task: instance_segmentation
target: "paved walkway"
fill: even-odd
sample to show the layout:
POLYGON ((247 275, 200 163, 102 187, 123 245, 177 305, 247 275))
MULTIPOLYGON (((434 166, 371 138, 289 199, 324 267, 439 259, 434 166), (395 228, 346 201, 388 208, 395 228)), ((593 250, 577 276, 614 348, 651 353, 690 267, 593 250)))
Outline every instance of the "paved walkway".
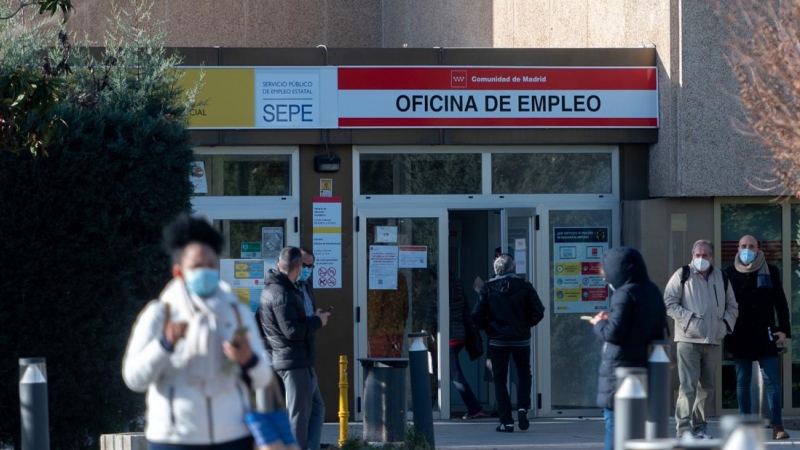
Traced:
MULTIPOLYGON (((581 449, 602 450, 602 443, 604 435, 604 422, 600 417, 579 419, 575 418, 540 418, 531 420, 531 425, 528 431, 521 431, 517 429, 512 433, 499 433, 495 431, 497 419, 482 419, 470 421, 453 420, 449 421, 436 421, 434 425, 436 449, 451 450, 495 449, 500 450, 525 449, 581 449)), ((789 446, 800 446, 800 430, 787 430, 793 438, 786 441, 771 441, 771 430, 765 428, 765 438, 768 449, 785 449, 789 446)), ((335 444, 338 440, 339 424, 329 423, 324 426, 322 442, 335 444)), ((719 420, 711 420, 709 424, 709 431, 714 437, 719 437, 719 420)), ((350 436, 361 436, 361 423, 352 423, 349 429, 350 436)), ((674 430, 674 419, 670 425, 670 430, 674 430)))

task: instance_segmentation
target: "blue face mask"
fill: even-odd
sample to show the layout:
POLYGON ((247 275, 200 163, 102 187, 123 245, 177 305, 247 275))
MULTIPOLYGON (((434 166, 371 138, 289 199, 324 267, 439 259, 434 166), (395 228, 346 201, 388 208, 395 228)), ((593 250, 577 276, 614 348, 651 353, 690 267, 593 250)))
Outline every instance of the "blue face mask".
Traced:
POLYGON ((749 249, 744 249, 740 251, 740 255, 739 256, 742 263, 746 265, 751 263, 754 261, 755 257, 755 252, 749 249))
POLYGON ((303 267, 299 276, 298 281, 305 282, 310 276, 312 272, 312 269, 307 267, 303 267))
POLYGON ((202 297, 208 297, 215 293, 219 284, 219 273, 217 269, 202 268, 198 268, 184 271, 184 278, 186 285, 188 291, 202 297))

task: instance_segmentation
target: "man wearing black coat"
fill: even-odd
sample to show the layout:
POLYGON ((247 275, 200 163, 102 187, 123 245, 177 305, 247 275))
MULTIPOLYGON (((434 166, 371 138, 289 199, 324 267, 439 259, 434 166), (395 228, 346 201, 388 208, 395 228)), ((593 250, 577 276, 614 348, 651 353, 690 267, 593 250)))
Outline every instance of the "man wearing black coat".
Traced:
POLYGON ((726 340, 726 347, 734 356, 737 379, 737 397, 740 414, 750 414, 751 410, 750 386, 752 375, 752 362, 757 360, 764 376, 764 383, 767 391, 774 439, 788 439, 790 435, 784 430, 781 412, 782 404, 782 395, 777 360, 778 355, 777 346, 791 336, 790 318, 787 301, 782 287, 779 268, 766 262, 764 253, 759 249, 758 242, 752 235, 746 235, 741 238, 733 266, 726 269, 731 286, 734 290, 740 313, 732 334, 726 340), (775 320, 776 313, 778 320, 777 326, 775 320))
POLYGON ((601 264, 610 292, 610 307, 608 311, 599 313, 592 318, 590 322, 594 327, 593 331, 604 343, 602 350, 602 359, 599 371, 597 403, 603 409, 606 422, 605 450, 611 450, 613 446, 614 397, 617 386, 615 371, 617 367, 647 367, 649 345, 654 341, 663 339, 666 321, 666 311, 661 291, 649 278, 644 260, 636 249, 625 247, 617 247, 610 250, 602 257, 601 264))
POLYGON ((256 315, 261 326, 267 349, 272 359, 274 369, 280 376, 286 389, 286 405, 289 415, 293 432, 301 449, 308 449, 309 428, 313 407, 314 392, 318 389, 318 381, 314 369, 316 355, 315 346, 315 335, 320 328, 326 325, 330 313, 319 311, 310 316, 306 314, 303 294, 296 284, 302 272, 302 258, 301 249, 294 247, 286 247, 281 251, 278 262, 278 270, 271 269, 267 275, 256 315))
POLYGON ((515 262, 509 254, 501 254, 494 262, 495 277, 489 280, 483 287, 472 315, 475 325, 486 332, 489 343, 488 357, 492 360, 492 369, 499 414, 500 424, 495 431, 502 432, 514 432, 514 422, 511 412, 511 404, 507 386, 507 380, 510 357, 514 360, 517 370, 519 381, 517 402, 519 426, 521 430, 526 430, 529 426, 527 411, 531 406, 531 386, 532 382, 531 365, 531 328, 540 322, 544 315, 544 307, 536 291, 530 283, 514 274, 515 262))

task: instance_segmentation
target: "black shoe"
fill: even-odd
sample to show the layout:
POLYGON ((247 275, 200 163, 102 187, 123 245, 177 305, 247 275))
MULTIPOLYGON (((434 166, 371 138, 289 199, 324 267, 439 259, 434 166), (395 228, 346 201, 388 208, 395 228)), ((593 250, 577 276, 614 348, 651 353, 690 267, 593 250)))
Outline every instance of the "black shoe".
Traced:
POLYGON ((519 409, 518 412, 518 418, 519 426, 520 430, 526 430, 528 429, 530 424, 528 419, 527 416, 527 410, 525 409, 519 409))
POLYGON ((511 424, 500 424, 496 429, 496 431, 501 432, 506 432, 510 433, 514 431, 514 425, 513 423, 511 424))

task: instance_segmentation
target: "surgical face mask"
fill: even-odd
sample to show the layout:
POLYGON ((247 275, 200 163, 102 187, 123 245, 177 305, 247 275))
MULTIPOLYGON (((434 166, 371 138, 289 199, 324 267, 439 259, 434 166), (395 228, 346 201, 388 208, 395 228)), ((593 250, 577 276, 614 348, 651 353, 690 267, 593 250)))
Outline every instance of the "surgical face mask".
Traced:
POLYGON ((212 295, 217 290, 219 283, 219 273, 217 269, 201 268, 192 269, 184 271, 184 278, 186 285, 188 291, 202 297, 207 297, 212 295))
POLYGON ((695 258, 692 262, 692 264, 697 271, 703 272, 707 270, 710 266, 710 261, 707 260, 703 258, 695 258))
POLYGON ((755 257, 755 252, 749 249, 744 249, 740 251, 740 259, 742 263, 746 265, 749 264, 754 261, 755 257))
POLYGON ((310 276, 312 272, 312 269, 307 267, 302 267, 300 274, 298 278, 298 281, 305 282, 310 276))

